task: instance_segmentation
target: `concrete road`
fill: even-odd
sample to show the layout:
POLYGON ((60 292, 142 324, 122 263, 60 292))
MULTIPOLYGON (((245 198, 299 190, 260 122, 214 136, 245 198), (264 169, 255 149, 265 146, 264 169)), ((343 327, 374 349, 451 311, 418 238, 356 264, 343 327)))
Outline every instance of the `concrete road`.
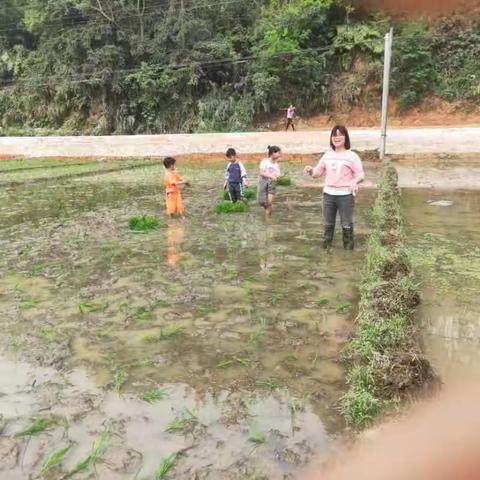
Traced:
MULTIPOLYGON (((232 145, 242 154, 264 152, 268 145, 275 144, 281 146, 285 153, 305 154, 322 152, 329 146, 329 130, 317 131, 192 134, 143 135, 127 136, 24 137, 0 137, 0 156, 53 157, 143 157, 202 153, 206 154, 223 152, 232 145)), ((387 144, 387 153, 398 154, 446 153, 451 154, 480 153, 480 128, 421 128, 395 129, 391 128, 388 133, 387 144)), ((375 129, 351 129, 352 148, 359 151, 379 149, 380 131, 375 129)))

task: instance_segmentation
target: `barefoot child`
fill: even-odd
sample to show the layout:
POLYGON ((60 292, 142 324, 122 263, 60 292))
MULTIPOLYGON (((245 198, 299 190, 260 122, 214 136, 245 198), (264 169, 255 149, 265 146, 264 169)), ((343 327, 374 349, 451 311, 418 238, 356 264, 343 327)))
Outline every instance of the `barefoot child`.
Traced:
POLYGON ((273 208, 273 204, 276 187, 276 181, 280 174, 280 168, 279 161, 281 154, 281 149, 277 146, 268 146, 268 158, 263 159, 260 164, 260 175, 258 191, 258 203, 264 208, 266 216, 271 216, 273 208))
POLYGON ((239 200, 243 200, 244 194, 244 188, 247 184, 247 173, 245 168, 241 162, 237 158, 235 149, 229 147, 226 152, 226 156, 229 161, 227 165, 225 178, 224 189, 228 189, 230 200, 234 203, 239 200))
POLYGON ((163 162, 166 170, 165 172, 164 181, 166 204, 166 213, 171 219, 176 214, 183 216, 184 212, 184 208, 179 187, 182 184, 189 185, 188 181, 185 181, 177 174, 175 165, 176 161, 173 157, 166 157, 163 162))

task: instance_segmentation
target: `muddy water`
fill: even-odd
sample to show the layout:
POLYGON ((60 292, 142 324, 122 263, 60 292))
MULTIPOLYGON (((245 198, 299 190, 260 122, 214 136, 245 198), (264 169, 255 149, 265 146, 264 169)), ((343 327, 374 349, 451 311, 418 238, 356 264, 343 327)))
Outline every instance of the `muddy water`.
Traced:
POLYGON ((419 314, 424 327, 424 341, 427 353, 445 381, 463 374, 480 373, 480 193, 475 191, 404 190, 405 213, 409 224, 409 242, 422 283, 423 301, 419 314), (453 203, 449 206, 440 206, 429 203, 441 200, 453 203))
MULTIPOLYGON (((90 478, 95 469, 99 479, 152 478, 164 458, 178 451, 175 463, 166 478, 229 479, 289 478, 325 450, 343 426, 337 407, 345 383, 338 354, 351 329, 366 227, 365 213, 373 199, 373 191, 361 194, 356 215, 359 247, 353 254, 338 247, 329 255, 319 248, 321 228, 318 188, 279 188, 277 210, 268 222, 254 204, 247 214, 219 216, 212 211, 223 182, 223 165, 183 165, 179 168, 194 184, 183 193, 189 215, 186 221, 165 222, 159 230, 146 234, 134 234, 127 227, 129 217, 140 214, 163 215, 162 193, 159 188, 163 171, 156 166, 46 182, 22 184, 1 193, 0 323, 2 348, 0 409, 4 424, 0 440, 1 478, 23 479, 37 474, 50 453, 71 446, 60 465, 46 474, 46 478, 62 478, 91 452, 92 443, 104 433, 105 447, 75 478, 90 478), (15 436, 38 418, 53 418, 53 423, 37 435, 15 436), (156 389, 157 399, 149 403, 143 397, 156 389)), ((284 164, 284 169, 301 183, 301 166, 284 164)))

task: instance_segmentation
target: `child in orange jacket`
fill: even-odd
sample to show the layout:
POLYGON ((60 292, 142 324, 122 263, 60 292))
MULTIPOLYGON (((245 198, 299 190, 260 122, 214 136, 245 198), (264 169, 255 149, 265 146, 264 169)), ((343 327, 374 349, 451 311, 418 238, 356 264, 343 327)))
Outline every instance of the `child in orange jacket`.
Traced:
POLYGON ((176 214, 183 216, 185 210, 184 209, 179 186, 182 184, 189 185, 188 181, 185 181, 177 174, 175 165, 176 161, 173 157, 166 157, 163 162, 166 170, 165 172, 164 181, 166 205, 166 212, 168 216, 172 218, 176 214))

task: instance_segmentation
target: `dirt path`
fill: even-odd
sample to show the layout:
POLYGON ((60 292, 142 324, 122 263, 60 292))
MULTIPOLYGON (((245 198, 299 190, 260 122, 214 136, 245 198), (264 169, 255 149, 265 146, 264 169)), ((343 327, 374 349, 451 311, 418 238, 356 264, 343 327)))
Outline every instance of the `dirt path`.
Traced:
MULTIPOLYGON (((115 136, 41 137, 0 137, 0 157, 12 157, 16 156, 35 157, 139 157, 190 154, 207 154, 224 152, 227 147, 234 146, 243 154, 260 153, 264 152, 268 145, 277 144, 290 154, 310 154, 324 151, 329 146, 329 129, 319 131, 223 133, 204 134, 115 136)), ((389 154, 438 154, 442 153, 451 154, 480 153, 480 128, 404 128, 389 130, 387 148, 389 154)), ((379 129, 353 129, 351 133, 353 149, 361 151, 378 149, 380 138, 379 129)))

